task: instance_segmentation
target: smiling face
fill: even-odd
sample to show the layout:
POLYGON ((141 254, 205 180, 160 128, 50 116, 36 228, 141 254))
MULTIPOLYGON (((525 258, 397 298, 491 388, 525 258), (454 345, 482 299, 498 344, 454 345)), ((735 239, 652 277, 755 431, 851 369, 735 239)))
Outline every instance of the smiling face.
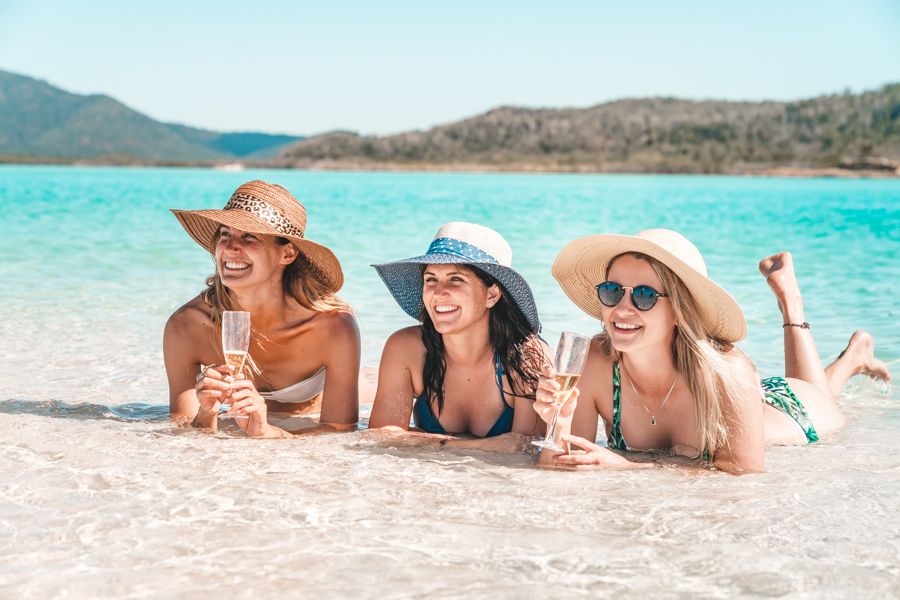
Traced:
MULTIPOLYGON (((614 347, 617 352, 626 352, 661 345, 670 349, 676 321, 670 298, 658 298, 655 306, 647 311, 640 311, 633 305, 630 288, 616 307, 602 307, 602 319, 614 347)), ((607 279, 631 288, 643 285, 649 286, 659 292, 668 293, 652 266, 646 261, 630 255, 624 255, 615 259, 608 271, 607 279)))
POLYGON ((500 291, 497 285, 488 286, 469 268, 463 265, 445 264, 425 265, 423 276, 423 300, 425 308, 437 332, 443 334, 460 332, 476 324, 487 323, 490 309, 500 298, 500 291))
POLYGON ((230 288, 247 287, 271 281, 274 277, 280 282, 283 270, 287 265, 291 264, 298 254, 296 247, 292 244, 279 245, 274 236, 250 233, 222 225, 219 231, 214 253, 218 272, 224 285, 230 288))

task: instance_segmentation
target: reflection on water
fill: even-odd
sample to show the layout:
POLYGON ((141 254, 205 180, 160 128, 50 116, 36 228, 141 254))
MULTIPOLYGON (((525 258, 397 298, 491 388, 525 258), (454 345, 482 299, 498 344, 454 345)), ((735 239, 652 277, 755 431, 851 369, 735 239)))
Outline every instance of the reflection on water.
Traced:
POLYGON ((150 422, 169 421, 169 410, 168 406, 139 403, 129 403, 111 406, 86 403, 68 403, 57 400, 38 401, 30 400, 7 400, 0 402, 0 414, 26 414, 66 419, 109 419, 123 421, 137 421, 150 422))

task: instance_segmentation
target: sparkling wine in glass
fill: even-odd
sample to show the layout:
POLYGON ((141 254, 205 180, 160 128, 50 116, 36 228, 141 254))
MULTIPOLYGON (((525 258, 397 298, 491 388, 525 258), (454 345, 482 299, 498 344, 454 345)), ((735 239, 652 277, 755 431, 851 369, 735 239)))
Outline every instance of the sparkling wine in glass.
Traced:
POLYGON ((554 364, 556 374, 554 378, 560 386, 560 390, 555 396, 553 415, 544 440, 536 440, 531 443, 536 446, 559 452, 565 452, 564 448, 555 441, 560 410, 570 390, 576 386, 584 368, 590 344, 590 338, 579 334, 568 332, 562 332, 557 348, 554 364))
MULTIPOLYGON (((225 362, 234 369, 234 379, 242 378, 242 372, 247 358, 250 338, 250 313, 245 311, 223 311, 222 318, 222 345, 225 362)), ((247 415, 227 415, 230 406, 223 404, 221 415, 236 418, 247 419, 247 415)))

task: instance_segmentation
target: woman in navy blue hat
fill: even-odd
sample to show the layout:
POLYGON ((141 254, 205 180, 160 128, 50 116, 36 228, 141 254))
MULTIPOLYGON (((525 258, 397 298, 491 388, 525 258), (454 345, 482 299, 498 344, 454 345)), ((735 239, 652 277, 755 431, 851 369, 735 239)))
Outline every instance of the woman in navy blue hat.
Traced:
POLYGON ((395 332, 386 343, 380 364, 378 386, 369 427, 408 431, 411 416, 417 429, 441 437, 432 437, 436 444, 451 444, 496 449, 519 449, 526 435, 542 433, 544 425, 530 408, 547 354, 544 343, 537 337, 540 323, 532 291, 521 275, 511 268, 511 248, 495 230, 462 221, 442 225, 425 255, 374 266, 401 308, 420 323, 395 332), (495 439, 490 442, 478 441, 453 442, 456 435, 495 439))

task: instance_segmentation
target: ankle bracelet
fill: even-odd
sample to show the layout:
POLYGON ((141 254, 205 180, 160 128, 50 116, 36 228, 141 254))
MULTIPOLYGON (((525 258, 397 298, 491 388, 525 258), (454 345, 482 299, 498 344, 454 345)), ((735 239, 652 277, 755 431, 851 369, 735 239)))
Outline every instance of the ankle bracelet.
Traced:
POLYGON ((804 322, 799 324, 793 323, 785 323, 783 324, 783 328, 792 327, 796 327, 802 329, 810 329, 810 325, 809 323, 804 321, 804 322))

